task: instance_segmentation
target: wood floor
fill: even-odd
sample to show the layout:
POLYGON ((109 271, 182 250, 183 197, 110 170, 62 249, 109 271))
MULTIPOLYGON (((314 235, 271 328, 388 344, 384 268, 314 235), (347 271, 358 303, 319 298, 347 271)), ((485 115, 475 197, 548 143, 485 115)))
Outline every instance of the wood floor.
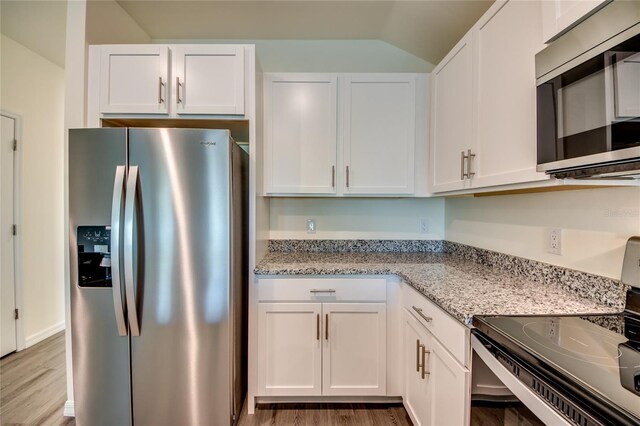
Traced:
POLYGON ((280 404, 276 406, 271 404, 263 404, 258 406, 254 415, 249 416, 245 408, 237 426, 293 425, 300 426, 380 426, 390 425, 411 426, 412 424, 405 410, 401 404, 394 405, 368 404, 280 404))
MULTIPOLYGON (((6 356, 0 360, 0 426, 34 425, 59 425, 70 426, 75 425, 74 419, 62 417, 66 394, 64 331, 48 339, 23 351, 6 356)), ((255 415, 249 416, 245 405, 238 426, 294 425, 298 426, 384 426, 388 425, 411 426, 411 421, 401 404, 388 405, 378 404, 277 404, 263 404, 258 406, 255 415)), ((473 408, 471 425, 484 426, 504 425, 504 414, 497 410, 473 408)))
POLYGON ((64 403, 66 399, 66 381, 64 332, 61 332, 23 351, 5 356, 0 361, 0 424, 4 426, 23 425, 75 425, 74 419, 62 417, 64 403))

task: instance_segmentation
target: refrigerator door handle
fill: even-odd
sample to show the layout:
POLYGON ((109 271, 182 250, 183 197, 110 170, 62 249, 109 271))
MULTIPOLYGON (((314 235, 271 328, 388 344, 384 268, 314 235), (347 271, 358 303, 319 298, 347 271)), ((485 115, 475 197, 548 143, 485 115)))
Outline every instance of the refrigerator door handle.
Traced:
POLYGON ((131 336, 140 336, 140 331, 135 293, 134 280, 134 224, 136 209, 136 200, 138 188, 138 181, 139 171, 138 166, 129 166, 129 173, 126 188, 124 226, 124 265, 125 287, 129 325, 131 336))
POLYGON ((111 218, 111 233, 110 233, 112 280, 112 290, 115 316, 119 336, 127 336, 127 329, 124 315, 125 305, 122 293, 121 286, 120 256, 121 250, 120 244, 121 238, 121 219, 123 204, 123 195, 125 171, 125 166, 117 166, 116 168, 113 192, 111 218))

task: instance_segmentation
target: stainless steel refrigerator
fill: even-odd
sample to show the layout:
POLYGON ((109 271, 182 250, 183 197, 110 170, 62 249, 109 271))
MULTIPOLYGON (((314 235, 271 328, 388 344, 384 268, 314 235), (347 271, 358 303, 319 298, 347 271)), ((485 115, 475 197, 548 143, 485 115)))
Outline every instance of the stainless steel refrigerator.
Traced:
POLYGON ((229 425, 238 420, 246 386, 246 327, 248 159, 246 154, 231 138, 228 130, 103 128, 69 130, 69 205, 72 347, 76 422, 79 426, 118 425, 229 425))

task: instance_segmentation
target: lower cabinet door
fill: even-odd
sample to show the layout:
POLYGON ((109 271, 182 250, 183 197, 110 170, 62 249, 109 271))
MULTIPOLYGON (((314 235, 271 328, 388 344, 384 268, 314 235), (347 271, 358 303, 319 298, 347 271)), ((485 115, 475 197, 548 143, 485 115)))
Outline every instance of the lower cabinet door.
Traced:
POLYGON ((404 331, 404 373, 405 377, 404 404, 415 426, 455 426, 468 425, 470 409, 469 371, 454 358, 412 314, 405 310, 403 323, 404 331))
POLYGON ((386 395, 386 305, 382 303, 323 303, 323 316, 324 332, 322 337, 323 345, 323 395, 348 395, 352 396, 381 395, 386 395))
POLYGON ((427 342, 427 349, 431 351, 426 355, 425 368, 428 372, 429 380, 429 395, 431 408, 429 425, 440 426, 456 426, 469 424, 470 408, 470 393, 469 386, 470 374, 468 370, 457 362, 449 352, 429 333, 427 342))
POLYGON ((259 303, 258 374, 259 395, 267 396, 300 396, 321 395, 322 371, 322 303, 259 303))
POLYGON ((429 418, 430 407, 429 390, 429 376, 422 372, 422 359, 428 339, 427 331, 406 309, 403 313, 404 357, 404 395, 403 399, 405 408, 409 414, 414 426, 430 425, 429 418))

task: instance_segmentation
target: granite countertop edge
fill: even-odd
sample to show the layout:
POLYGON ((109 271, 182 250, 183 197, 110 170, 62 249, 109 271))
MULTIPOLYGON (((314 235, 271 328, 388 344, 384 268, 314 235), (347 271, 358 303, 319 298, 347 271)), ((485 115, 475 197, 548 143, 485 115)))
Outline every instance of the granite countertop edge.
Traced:
MULTIPOLYGON (((256 265, 254 272, 258 276, 333 275, 393 275, 398 277, 460 322, 471 327, 473 317, 481 315, 596 315, 621 313, 621 308, 597 302, 552 285, 534 282, 528 279, 466 260, 458 259, 450 255, 440 255, 443 259, 441 263, 432 261, 423 263, 415 262, 404 264, 384 263, 361 261, 356 265, 347 265, 348 262, 316 261, 306 264, 296 258, 303 253, 270 253, 256 265), (450 273, 438 278, 442 268, 449 268, 450 273), (510 298, 513 290, 513 296, 520 299, 515 302, 510 298), (453 261, 454 265, 447 265, 448 261, 453 261), (452 296, 449 290, 455 290, 452 296)), ((309 253, 304 253, 307 258, 309 253)))

